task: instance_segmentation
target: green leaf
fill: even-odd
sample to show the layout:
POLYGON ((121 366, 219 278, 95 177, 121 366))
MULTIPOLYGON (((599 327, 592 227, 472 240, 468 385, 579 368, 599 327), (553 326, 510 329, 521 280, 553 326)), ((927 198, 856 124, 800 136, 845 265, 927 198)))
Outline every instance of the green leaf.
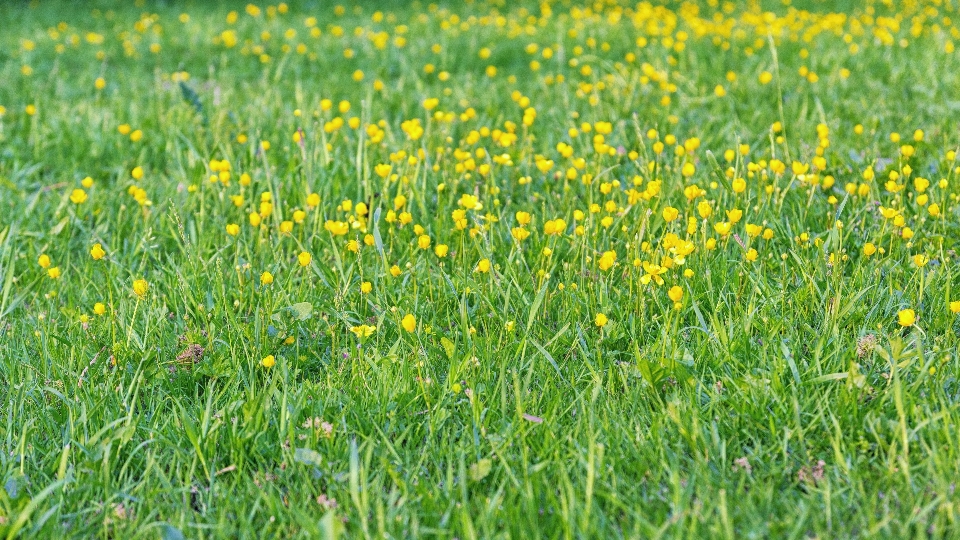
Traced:
POLYGON ((484 458, 469 467, 469 475, 471 480, 475 482, 479 482, 491 472, 492 467, 492 463, 490 459, 484 458))
POLYGON ((341 535, 343 527, 342 520, 337 517, 335 512, 331 510, 332 511, 327 512, 320 521, 320 538, 327 540, 336 540, 341 535))
POLYGON ((161 540, 185 540, 185 537, 181 531, 176 527, 172 525, 168 524, 164 524, 161 528, 161 540))
POLYGON ((448 358, 452 360, 454 357, 456 351, 455 344, 449 339, 443 336, 440 341, 445 351, 448 358))
POLYGON ((311 317, 313 308, 311 303, 307 302, 302 302, 291 305, 289 308, 293 314, 295 319, 301 321, 307 320, 311 317))
POLYGON ((294 456, 295 461, 307 465, 317 466, 317 467, 321 466, 323 460, 321 454, 314 450, 307 448, 296 448, 294 456))

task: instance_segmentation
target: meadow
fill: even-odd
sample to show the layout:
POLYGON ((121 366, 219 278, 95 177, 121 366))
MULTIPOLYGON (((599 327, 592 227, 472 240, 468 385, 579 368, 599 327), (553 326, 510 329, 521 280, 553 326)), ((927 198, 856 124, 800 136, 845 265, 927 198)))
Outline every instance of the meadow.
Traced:
POLYGON ((0 20, 0 536, 11 538, 778 538, 960 538, 960 397, 958 240, 960 236, 960 104, 959 7, 952 1, 550 1, 368 2, 37 2, 3 2, 0 20))

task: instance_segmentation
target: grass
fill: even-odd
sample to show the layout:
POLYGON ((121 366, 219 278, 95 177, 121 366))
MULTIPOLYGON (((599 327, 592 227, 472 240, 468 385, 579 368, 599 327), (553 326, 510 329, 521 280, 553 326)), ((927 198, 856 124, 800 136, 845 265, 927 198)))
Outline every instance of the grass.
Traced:
POLYGON ((499 2, 260 6, 209 3, 138 5, 41 1, 8 5, 0 37, 0 414, 0 535, 12 537, 188 538, 243 537, 729 537, 956 537, 959 497, 957 277, 958 200, 956 8, 936 2, 877 2, 596 4, 499 2))

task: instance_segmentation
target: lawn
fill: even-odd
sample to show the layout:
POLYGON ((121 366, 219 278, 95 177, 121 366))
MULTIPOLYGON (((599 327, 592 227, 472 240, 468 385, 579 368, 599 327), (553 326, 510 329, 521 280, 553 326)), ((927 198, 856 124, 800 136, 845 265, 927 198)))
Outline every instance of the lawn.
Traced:
POLYGON ((34 2, 4 2, 0 17, 0 531, 6 538, 660 538, 954 538, 960 536, 960 350, 959 244, 960 240, 960 52, 960 8, 950 1, 500 1, 247 4, 236 2, 34 2))

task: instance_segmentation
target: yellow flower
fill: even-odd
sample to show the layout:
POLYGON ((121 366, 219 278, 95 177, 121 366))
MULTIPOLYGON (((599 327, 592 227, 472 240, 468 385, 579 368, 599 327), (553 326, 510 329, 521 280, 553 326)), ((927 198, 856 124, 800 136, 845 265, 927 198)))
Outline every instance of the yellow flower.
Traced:
POLYGON ((140 297, 144 297, 149 289, 149 285, 147 281, 143 279, 138 279, 133 282, 132 288, 135 294, 140 297))
POLYGON ((99 242, 93 245, 90 251, 91 256, 95 260, 99 260, 103 258, 106 253, 99 242))
POLYGON ((598 262, 600 269, 604 271, 609 270, 614 264, 616 260, 617 255, 615 251, 607 251, 602 254, 598 262))
POLYGON ((727 236, 730 232, 733 225, 729 222, 719 222, 714 224, 714 230, 722 236, 727 236))
POLYGON ((238 235, 240 231, 240 229, 239 225, 231 223, 231 224, 226 225, 226 231, 229 235, 234 236, 238 235))
POLYGON ((864 255, 868 257, 872 255, 877 252, 877 247, 872 243, 869 242, 865 244, 864 243, 863 250, 864 255))
POLYGON ((960 301, 953 301, 949 303, 949 308, 952 313, 956 314, 960 313, 960 301))
POLYGON ((755 248, 751 248, 746 252, 745 256, 746 260, 750 262, 754 262, 758 257, 758 253, 755 248))
POLYGON ((642 284, 646 285, 653 281, 658 285, 663 285, 665 280, 660 276, 668 271, 668 269, 664 267, 644 261, 642 264, 645 274, 640 279, 642 284))
POLYGON ((905 309, 898 312, 898 323, 900 326, 907 327, 914 325, 916 321, 916 315, 914 309, 905 309))
POLYGON ((567 227, 567 223, 563 219, 559 218, 555 220, 548 220, 544 225, 544 234, 549 236, 550 235, 554 235, 563 234, 567 227))
POLYGON ((701 201, 697 206, 697 210, 699 215, 704 219, 708 217, 712 214, 712 208, 709 202, 705 201, 701 201))
POLYGON ((482 209, 477 197, 473 195, 468 194, 464 194, 459 198, 458 204, 462 207, 469 210, 474 209, 478 210, 482 209))
POLYGON ((394 277, 398 277, 402 272, 402 271, 399 266, 395 265, 392 265, 390 269, 390 274, 394 277))
POLYGON ((138 166, 131 170, 131 175, 134 179, 139 180, 143 178, 144 172, 143 168, 140 166, 138 166))
POLYGON ((87 193, 83 190, 78 188, 73 190, 70 196, 70 200, 75 204, 79 205, 86 201, 88 197, 87 193))
POLYGON ((52 267, 46 270, 49 277, 53 279, 57 279, 61 276, 61 272, 59 268, 60 267, 52 267))
POLYGON ((328 231, 335 236, 339 236, 346 235, 349 231, 349 225, 345 222, 339 221, 327 220, 325 223, 324 228, 328 231))
POLYGON ((923 254, 917 254, 912 257, 913 262, 916 266, 921 268, 925 266, 929 261, 929 257, 923 254))
POLYGON ((446 256, 448 252, 449 248, 446 244, 438 244, 434 249, 436 256, 442 258, 446 256))
POLYGON ((662 215, 665 221, 671 222, 677 219, 679 215, 679 210, 671 206, 667 206, 662 210, 662 215))
POLYGON ((410 314, 406 314, 403 318, 401 322, 403 328, 408 332, 413 332, 416 328, 416 319, 414 315, 410 314))
POLYGON ((372 290, 372 284, 368 281, 364 281, 363 283, 362 281, 360 288, 362 293, 365 294, 370 293, 372 290))
POLYGON ((674 286, 669 289, 668 293, 668 297, 674 302, 680 302, 683 296, 684 290, 679 286, 674 286))
POLYGON ((518 241, 522 241, 530 236, 530 231, 522 227, 515 227, 511 229, 512 236, 518 241))
POLYGON ((364 324, 352 327, 351 330, 358 338, 363 338, 368 337, 376 331, 376 327, 374 326, 364 324))
POLYGON ((480 260, 475 270, 482 273, 488 273, 490 270, 491 264, 489 259, 485 258, 480 260))
POLYGON ((608 322, 608 318, 605 314, 601 313, 597 313, 595 317, 594 322, 596 326, 601 328, 605 326, 608 322))
POLYGON ((94 304, 93 310, 94 314, 98 315, 102 315, 106 312, 106 307, 103 303, 99 302, 98 302, 94 304))
POLYGON ((420 248, 425 250, 429 248, 431 243, 431 238, 427 235, 419 235, 418 241, 418 245, 420 248))
POLYGON ((41 254, 38 258, 38 263, 41 268, 48 268, 51 264, 51 260, 49 256, 45 254, 41 254))
POLYGON ((297 257, 299 265, 302 267, 308 266, 312 261, 312 257, 310 253, 306 252, 301 252, 297 257))
POLYGON ((260 283, 263 285, 268 285, 274 283, 274 276, 268 271, 264 271, 260 277, 260 283))
POLYGON ((270 368, 274 366, 276 362, 275 359, 274 355, 268 355, 262 359, 260 363, 265 368, 270 368))

